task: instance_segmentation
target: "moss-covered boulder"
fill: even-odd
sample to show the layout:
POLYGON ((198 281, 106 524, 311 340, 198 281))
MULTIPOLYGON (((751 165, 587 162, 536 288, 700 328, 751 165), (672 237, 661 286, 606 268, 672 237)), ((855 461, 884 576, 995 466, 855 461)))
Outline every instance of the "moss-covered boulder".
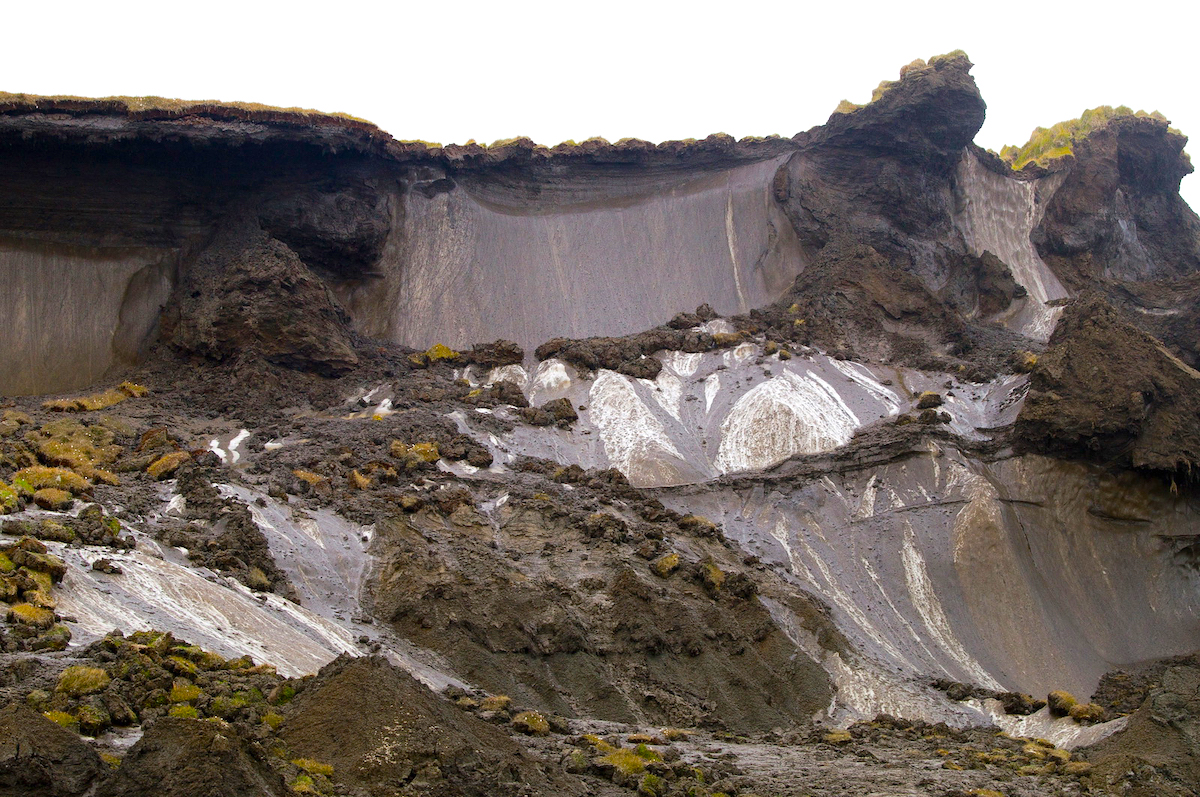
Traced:
POLYGON ((0 481, 0 514, 5 514, 17 511, 20 506, 20 500, 17 491, 12 487, 0 481))
POLYGON ((147 468, 147 473, 153 478, 160 481, 172 477, 181 465, 190 460, 191 454, 185 451, 177 451, 165 455, 153 461, 147 468))
POLYGON ((13 485, 16 490, 31 497, 38 491, 44 489, 60 489, 76 495, 91 491, 92 483, 79 474, 65 468, 41 466, 30 466, 17 471, 13 477, 13 485))
POLYGON ((34 503, 41 508, 52 511, 64 511, 70 508, 74 501, 74 496, 68 491, 56 488, 44 488, 35 492, 33 496, 34 503))

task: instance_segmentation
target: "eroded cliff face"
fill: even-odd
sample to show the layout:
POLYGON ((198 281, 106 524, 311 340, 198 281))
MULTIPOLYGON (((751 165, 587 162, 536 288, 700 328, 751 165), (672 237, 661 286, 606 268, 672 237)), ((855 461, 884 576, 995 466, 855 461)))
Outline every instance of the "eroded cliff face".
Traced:
MULTIPOLYGON (((1196 328, 1200 223, 1178 196, 1184 140, 1156 118, 1120 117, 1077 143, 1073 157, 1018 173, 971 143, 986 110, 962 55, 913 63, 872 102, 791 139, 537 146, 523 139, 488 148, 405 145, 356 120, 204 106, 151 110, 98 101, 0 104, 0 308, 15 320, 0 352, 6 410, 0 425, 0 507, 33 537, 11 562, 55 554, 64 561, 51 607, 33 576, 4 576, 13 598, 50 613, 47 628, 13 619, 6 652, 66 645, 103 667, 137 654, 145 679, 113 667, 111 691, 150 719, 169 710, 146 691, 162 677, 209 683, 168 656, 212 664, 187 644, 98 641, 110 628, 168 631, 227 657, 271 661, 291 690, 311 689, 267 731, 258 725, 265 706, 192 699, 187 708, 237 723, 236 756, 253 778, 316 777, 258 759, 257 741, 316 757, 338 693, 370 679, 396 733, 338 758, 334 781, 367 794, 403 786, 422 793, 641 788, 593 741, 572 753, 562 730, 609 732, 609 722, 767 735, 730 753, 782 794, 767 760, 788 758, 772 729, 896 717, 842 737, 792 736, 797 745, 921 737, 909 722, 987 725, 1077 748, 1119 730, 1136 701, 1108 678, 1091 705, 1061 719, 1029 697, 1065 688, 1086 699, 1109 669, 1193 651, 1200 628, 1196 328), (336 656, 374 651, 485 720, 531 735, 559 769, 540 773, 474 716, 462 719, 380 660, 338 661, 316 679, 302 679, 336 656), (400 708, 411 696, 451 731, 433 750, 400 708), (120 377, 134 380, 107 394, 44 404, 39 396, 120 377), (516 708, 540 712, 556 729, 545 739, 516 708), (106 509, 75 512, 83 498, 106 509)), ((172 722, 144 739, 109 785, 154 782, 164 751, 207 740, 172 722)), ((1013 793, 1079 793, 1087 768, 1060 756, 1020 774, 1013 793)), ((974 772, 931 763, 945 789, 995 786, 1011 750, 974 772)), ((1148 686, 1130 727, 1141 735, 1167 696, 1148 686)), ((661 761, 646 770, 683 795, 694 777, 661 761)), ((1195 748, 1162 765, 1156 777, 1189 779, 1195 748)), ((1101 751, 1103 767, 1146 746, 1136 734, 1101 751)), ((40 708, 82 714, 85 699, 50 696, 40 708)), ((41 681, 64 665, 43 653, 41 681)), ((355 716, 358 737, 375 726, 355 716)))

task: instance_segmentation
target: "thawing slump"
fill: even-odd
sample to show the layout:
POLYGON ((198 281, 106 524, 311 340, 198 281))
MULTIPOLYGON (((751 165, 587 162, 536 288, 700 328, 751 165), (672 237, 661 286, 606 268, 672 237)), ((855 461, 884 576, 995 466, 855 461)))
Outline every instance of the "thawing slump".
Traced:
MULTIPOLYGON (((295 677, 315 672, 339 654, 362 655, 366 638, 374 649, 434 689, 462 684, 441 661, 365 618, 362 603, 373 560, 367 552, 373 529, 354 525, 330 510, 302 511, 251 490, 221 485, 222 495, 244 502, 269 545, 273 558, 294 587, 299 604, 273 593, 253 591, 237 581, 188 562, 185 550, 166 547, 137 532, 138 549, 126 552, 105 548, 52 545, 69 569, 58 591, 60 614, 74 617, 75 643, 86 642, 117 629, 127 633, 139 630, 163 630, 227 657, 250 656, 256 661, 270 663, 284 676, 295 677), (91 563, 103 556, 118 565, 124 572, 112 577, 92 570, 91 563)), ((183 500, 176 495, 171 508, 183 500)))
MULTIPOLYGON (((936 677, 1040 695, 1061 688, 1088 695, 1102 673, 1116 666, 1191 650, 1200 627, 1200 578, 1179 553, 1193 540, 1197 507, 1137 477, 1111 477, 1099 469, 1032 456, 983 462, 944 442, 881 466, 834 470, 818 477, 712 482, 717 476, 759 472, 795 455, 828 452, 844 445, 859 428, 911 410, 921 390, 941 389, 953 433, 967 440, 985 438, 984 429, 1013 423, 1027 384, 1025 376, 1008 376, 989 385, 949 382, 913 370, 873 368, 813 354, 782 361, 750 343, 723 353, 663 355, 664 368, 653 382, 602 371, 593 379, 581 379, 568 367, 549 360, 532 376, 509 369, 537 400, 566 395, 583 410, 572 431, 519 426, 504 438, 486 437, 500 467, 520 453, 591 467, 617 467, 639 486, 671 486, 657 495, 677 512, 707 515, 745 550, 782 567, 800 588, 828 602, 840 628, 872 665, 827 655, 822 662, 840 688, 834 715, 871 716, 878 710, 952 720, 961 712, 903 684, 936 677)), ((469 413, 459 423, 470 431, 469 413)))
POLYGON ((774 300, 802 268, 795 232, 771 196, 771 182, 779 159, 717 171, 679 172, 611 169, 584 174, 506 182, 502 176, 468 176, 448 190, 408 192, 380 267, 384 278, 367 287, 343 290, 342 297, 365 332, 422 348, 439 341, 456 347, 499 338, 514 340, 529 350, 554 336, 624 335, 666 322, 674 312, 708 302, 721 313, 745 312, 774 300))

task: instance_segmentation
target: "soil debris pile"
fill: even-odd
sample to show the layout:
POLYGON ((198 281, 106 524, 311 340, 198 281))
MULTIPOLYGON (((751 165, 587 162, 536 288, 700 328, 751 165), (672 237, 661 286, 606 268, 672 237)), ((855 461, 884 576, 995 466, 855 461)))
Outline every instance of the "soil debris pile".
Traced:
POLYGON ((82 794, 107 771, 98 754, 75 733, 60 726, 17 701, 0 709, 0 794, 13 797, 63 797, 82 794))
POLYGON ((1015 428, 1019 443, 1026 448, 1058 456, 1092 460, 1110 465, 1147 469, 1186 479, 1200 464, 1200 373, 1170 354, 1161 343, 1124 320, 1119 312, 1100 298, 1081 299, 1069 306, 1051 339, 1050 348, 1039 357, 1031 377, 1031 388, 1015 428))
POLYGON ((97 792, 98 797, 149 797, 153 795, 176 797, 207 795, 214 797, 241 797, 245 795, 260 795, 264 797, 286 797, 291 794, 281 775, 272 768, 262 747, 246 737, 236 727, 223 722, 169 717, 156 721, 129 751, 116 771, 97 792))
POLYGON ((295 755, 322 760, 332 766, 334 782, 357 793, 375 795, 403 793, 430 795, 580 794, 585 790, 564 773, 546 772, 502 731, 449 704, 379 656, 350 659, 343 656, 325 667, 290 706, 279 734, 295 755))
POLYGON ((1114 793, 1142 796, 1157 795, 1179 796, 1196 794, 1200 787, 1200 664, 1196 656, 1164 662, 1143 704, 1131 715, 1127 730, 1085 751, 1092 768, 1089 781, 1095 788, 1114 793))

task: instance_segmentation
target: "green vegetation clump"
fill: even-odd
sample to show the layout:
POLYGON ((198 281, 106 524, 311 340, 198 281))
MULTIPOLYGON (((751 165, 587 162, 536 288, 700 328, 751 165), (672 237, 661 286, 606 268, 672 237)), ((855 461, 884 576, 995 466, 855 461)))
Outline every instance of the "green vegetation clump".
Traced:
POLYGON ((617 771, 626 776, 639 775, 645 772, 647 761, 633 750, 626 748, 622 748, 613 751, 602 757, 602 763, 610 765, 617 771))
POLYGON ((640 797, 661 797, 666 791, 666 784, 662 777, 648 772, 642 779, 638 786, 637 793, 640 797))
POLYGON ((60 676, 55 687, 56 692, 74 696, 96 693, 102 691, 110 683, 110 677, 104 669, 79 665, 66 668, 60 676))
POLYGON ((953 60, 959 58, 969 59, 969 57, 965 51, 961 49, 955 49, 955 50, 942 54, 933 56, 929 60, 929 65, 932 66, 939 62, 953 60))
POLYGON ((152 462, 147 468, 147 473, 153 478, 161 481, 169 478, 174 475, 178 468, 191 458, 191 454, 186 451, 177 451, 165 455, 152 462))
POLYGON ((54 511, 66 511, 74 502, 74 498, 70 492, 56 488, 45 488, 36 491, 33 496, 34 503, 44 509, 54 511))
POLYGON ((0 514, 6 514, 17 511, 19 507, 19 496, 16 490, 3 482, 0 482, 0 514))
POLYGON ((11 623, 22 624, 45 630, 51 629, 54 624, 54 615, 53 611, 27 603, 21 603, 9 607, 6 619, 11 623))
POLYGON ((75 732, 79 732, 79 722, 74 716, 69 713, 55 710, 46 712, 42 715, 44 716, 62 727, 66 728, 75 732))
POLYGON ((527 735, 540 736, 547 735, 550 731, 549 721, 540 713, 536 711, 524 711, 517 714, 512 720, 513 727, 520 732, 527 735))
MULTIPOLYGON (((935 67, 940 63, 960 58, 969 59, 964 50, 957 49, 947 53, 933 56, 927 61, 918 57, 900 69, 900 80, 882 80, 872 92, 870 103, 874 103, 883 97, 888 91, 902 82, 908 75, 923 72, 935 67)), ((848 114, 854 112, 866 106, 843 99, 834 111, 835 114, 848 114)))
POLYGON ((1075 706, 1078 702, 1075 697, 1065 690, 1057 690, 1051 692, 1047 697, 1047 702, 1051 715, 1060 717, 1068 715, 1071 708, 1075 706))
POLYGON ((323 775, 327 777, 332 776, 334 771, 334 767, 316 760, 305 758, 298 758, 290 762, 311 775, 323 775))
POLYGON ((183 681, 179 681, 173 685, 169 698, 171 703, 190 703, 196 700, 200 697, 202 690, 196 685, 183 681))
POLYGON ((634 753, 640 758, 647 761, 662 762, 662 756, 644 743, 638 743, 634 749, 634 753))
POLYGON ((1165 122, 1166 118, 1157 111, 1148 112, 1141 110, 1135 112, 1127 106, 1101 106, 1084 111, 1078 118, 1057 123, 1049 128, 1039 127, 1034 130, 1028 142, 1020 147, 1011 145, 1001 148, 1000 157, 1017 171, 1032 163, 1043 167, 1051 161, 1073 153, 1075 144, 1105 126, 1114 119, 1133 116, 1154 119, 1165 122))
POLYGON ((511 698, 506 695, 491 695, 483 699, 480 703, 480 707, 482 711, 503 711, 508 709, 511 704, 511 698))
POLYGON ((13 477, 13 486, 20 492, 31 497, 39 490, 51 488, 60 489, 78 495, 91 489, 92 485, 86 478, 68 469, 58 467, 32 466, 17 471, 13 477))
POLYGON ((168 713, 169 717, 179 718, 198 719, 200 715, 197 709, 191 705, 183 704, 178 704, 171 707, 168 713))
POLYGON ((681 562, 679 554, 674 552, 670 552, 656 559, 651 565, 652 571, 661 578, 667 578, 679 568, 681 562))
POLYGON ((59 399, 43 402, 43 408, 53 411, 66 412, 75 412, 94 411, 108 408, 131 398, 144 397, 150 391, 144 386, 126 381, 117 386, 99 393, 71 399, 59 399))
POLYGON ((1088 724, 1102 722, 1106 719, 1106 712, 1104 708, 1095 703, 1077 703, 1069 708, 1068 715, 1077 722, 1081 724, 1088 724))
POLYGON ((300 775, 289 784, 290 789, 295 793, 304 794, 312 794, 319 793, 315 785, 312 777, 308 775, 300 775))
POLYGON ((715 596, 721 589, 725 581, 726 575, 711 557, 707 557, 700 564, 699 575, 701 584, 709 594, 715 596))
POLYGON ((437 343, 424 352, 418 352, 409 356, 409 361, 418 366, 424 367, 437 362, 457 362, 461 356, 460 352, 454 350, 442 343, 437 343))

